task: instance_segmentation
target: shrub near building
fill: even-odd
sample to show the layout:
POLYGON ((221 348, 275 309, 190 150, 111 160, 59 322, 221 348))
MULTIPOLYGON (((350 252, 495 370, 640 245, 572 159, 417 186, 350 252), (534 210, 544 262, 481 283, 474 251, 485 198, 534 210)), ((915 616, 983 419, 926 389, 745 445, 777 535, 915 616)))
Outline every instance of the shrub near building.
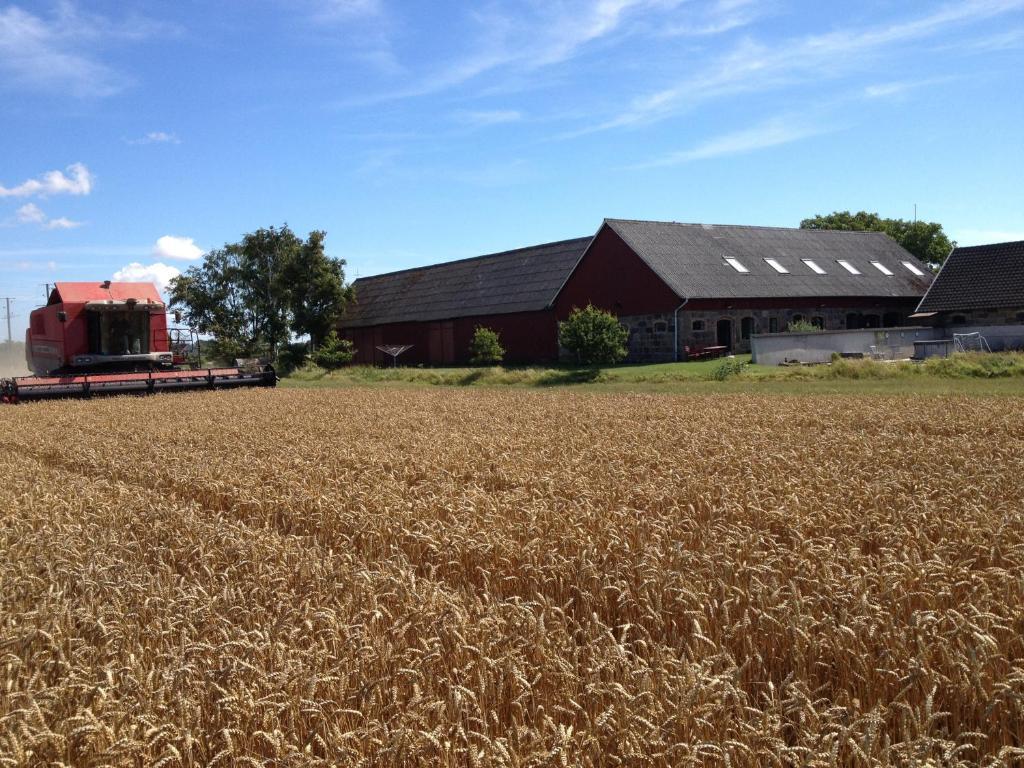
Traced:
POLYGON ((490 328, 477 325, 469 347, 470 362, 475 365, 496 365, 501 363, 504 357, 505 351, 500 342, 499 334, 490 328))
POLYGON ((629 335, 629 330, 622 325, 614 315, 589 305, 584 309, 574 308, 568 319, 559 325, 559 344, 567 350, 578 365, 605 365, 618 363, 624 360, 628 353, 626 345, 629 335))

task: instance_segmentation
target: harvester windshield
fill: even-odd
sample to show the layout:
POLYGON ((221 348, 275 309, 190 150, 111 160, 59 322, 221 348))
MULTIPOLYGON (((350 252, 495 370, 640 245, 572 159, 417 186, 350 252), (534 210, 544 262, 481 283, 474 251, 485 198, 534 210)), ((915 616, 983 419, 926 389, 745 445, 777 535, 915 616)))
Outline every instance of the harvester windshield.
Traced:
POLYGON ((150 325, 150 316, 148 312, 128 311, 104 311, 88 311, 89 353, 96 355, 136 355, 149 353, 150 325))

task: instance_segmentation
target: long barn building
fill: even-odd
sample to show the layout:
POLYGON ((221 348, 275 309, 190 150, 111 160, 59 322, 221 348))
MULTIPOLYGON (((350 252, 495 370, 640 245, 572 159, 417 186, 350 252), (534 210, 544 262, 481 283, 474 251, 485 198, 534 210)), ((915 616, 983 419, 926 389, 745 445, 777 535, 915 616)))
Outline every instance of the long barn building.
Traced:
POLYGON ((798 319, 829 329, 888 327, 903 324, 930 286, 930 270, 885 234, 874 233, 606 219, 595 235, 359 279, 354 284, 356 298, 340 324, 341 333, 355 343, 359 363, 383 363, 387 358, 378 346, 413 345, 401 358, 404 364, 450 365, 466 362, 470 340, 477 325, 499 332, 508 363, 548 363, 558 361, 557 325, 575 308, 591 304, 614 313, 629 330, 629 360, 636 362, 670 361, 716 345, 737 352, 749 351, 751 334, 781 331, 798 319))

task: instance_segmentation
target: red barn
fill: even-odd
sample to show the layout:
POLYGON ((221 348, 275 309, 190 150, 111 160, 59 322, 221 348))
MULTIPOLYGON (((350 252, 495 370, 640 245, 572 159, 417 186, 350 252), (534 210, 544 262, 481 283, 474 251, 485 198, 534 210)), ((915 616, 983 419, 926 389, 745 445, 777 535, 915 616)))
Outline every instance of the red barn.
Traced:
POLYGON ((414 344, 402 362, 445 365, 466 362, 471 335, 478 324, 499 331, 510 363, 548 363, 558 359, 557 326, 574 308, 591 304, 614 313, 629 330, 629 361, 652 362, 686 358, 687 352, 717 345, 739 353, 749 351, 751 334, 784 331, 790 323, 803 320, 827 329, 890 327, 904 323, 932 282, 930 270, 885 234, 874 233, 605 219, 594 238, 582 238, 356 280, 356 301, 340 324, 343 334, 357 345, 359 363, 384 363, 384 355, 374 348, 386 344, 414 344))
POLYGON ((553 307, 554 299, 590 241, 589 236, 359 279, 354 282, 356 301, 349 307, 339 327, 343 336, 353 341, 357 351, 355 363, 378 364, 391 359, 376 348, 383 345, 413 345, 399 360, 405 364, 447 365, 468 362, 470 341, 477 326, 485 326, 499 332, 507 363, 555 362, 558 358, 557 323, 553 307))

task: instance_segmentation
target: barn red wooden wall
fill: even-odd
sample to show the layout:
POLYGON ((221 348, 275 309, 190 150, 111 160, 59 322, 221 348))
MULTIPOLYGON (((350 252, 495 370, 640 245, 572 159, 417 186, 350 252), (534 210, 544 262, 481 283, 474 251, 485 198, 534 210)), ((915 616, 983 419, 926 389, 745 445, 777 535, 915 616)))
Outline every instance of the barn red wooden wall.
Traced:
POLYGON ((556 315, 559 320, 567 318, 574 307, 585 307, 588 303, 621 316, 656 313, 673 311, 681 301, 650 267, 612 230, 605 226, 600 231, 581 261, 564 286, 555 303, 556 315))
POLYGON ((505 363, 522 364, 538 362, 555 362, 557 358, 557 324, 552 309, 534 312, 464 317, 446 321, 397 323, 361 328, 341 329, 342 336, 353 341, 357 351, 355 362, 359 364, 382 364, 391 361, 389 357, 375 348, 380 345, 397 344, 412 344, 413 348, 398 358, 401 364, 410 365, 425 364, 429 365, 464 364, 468 362, 470 342, 477 326, 485 326, 497 332, 506 351, 505 363))

